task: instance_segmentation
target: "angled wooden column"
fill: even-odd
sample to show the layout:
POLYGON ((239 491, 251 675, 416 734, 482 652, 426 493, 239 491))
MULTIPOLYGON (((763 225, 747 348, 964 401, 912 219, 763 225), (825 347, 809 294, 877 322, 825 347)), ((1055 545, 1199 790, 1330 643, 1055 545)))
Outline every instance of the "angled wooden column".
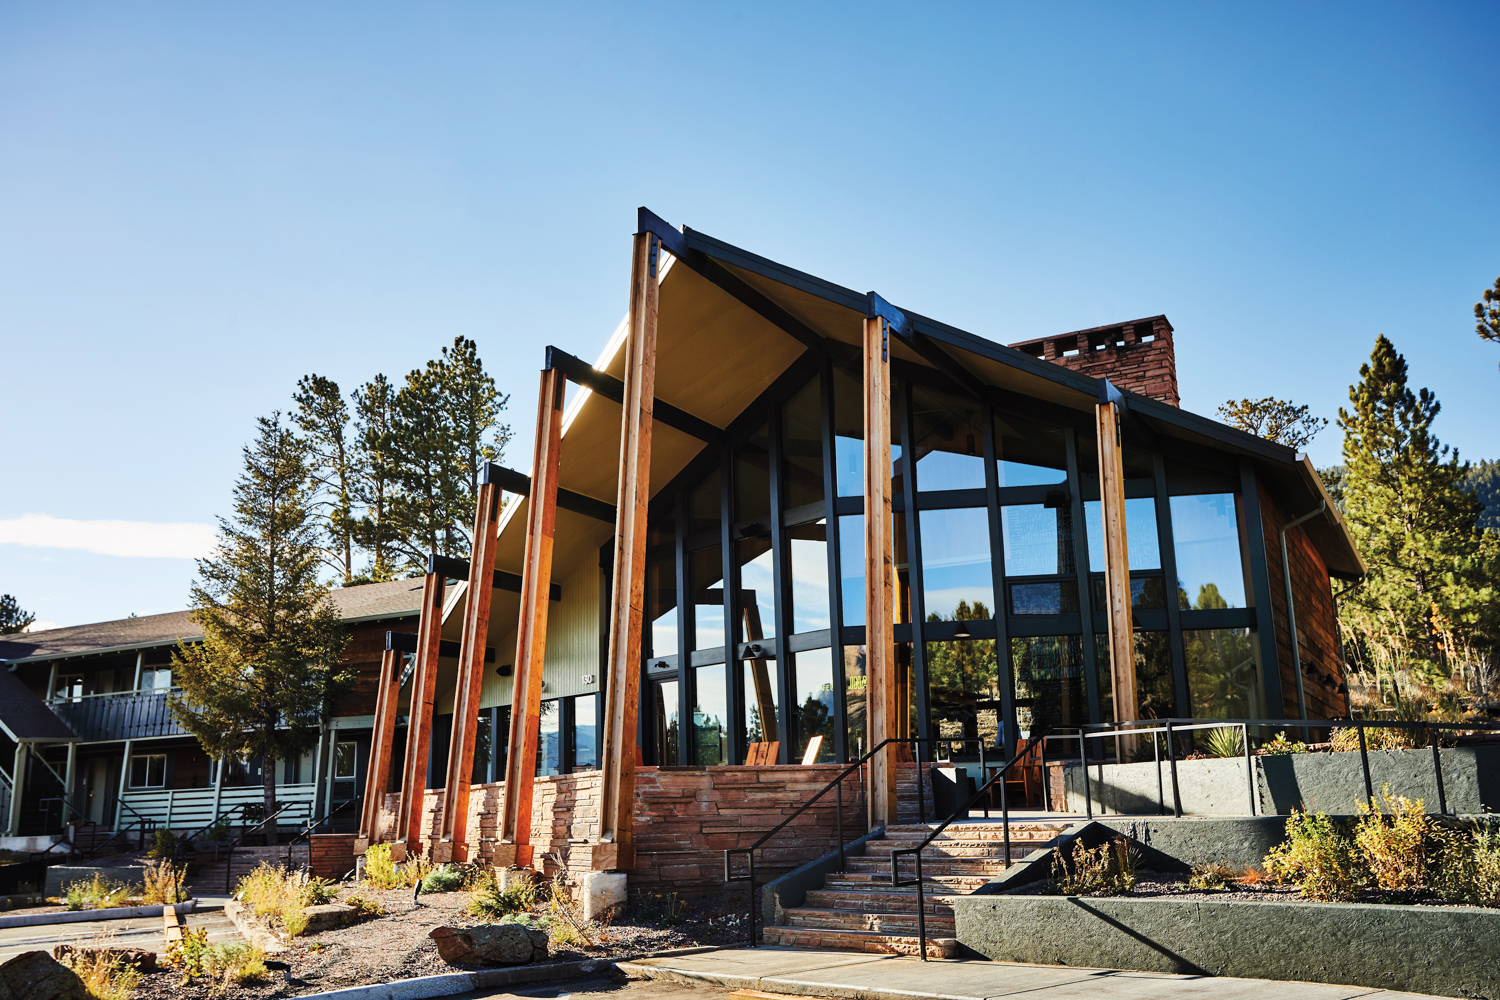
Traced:
POLYGON ((380 842, 379 815, 388 788, 399 693, 400 652, 388 648, 383 653, 379 678, 364 799, 359 832, 354 851, 360 854, 371 842, 380 842))
POLYGON ((565 381, 560 370, 548 369, 541 374, 522 578, 510 726, 503 799, 493 864, 504 867, 532 865, 531 819, 538 741, 554 536, 565 381))
MULTIPOLYGON (((887 320, 878 316, 865 319, 863 342, 864 374, 864 488, 867 722, 870 747, 878 746, 883 740, 900 735, 894 640, 895 603, 891 479, 891 394, 887 320)), ((896 760, 904 759, 895 745, 878 752, 871 761, 867 802, 869 823, 872 828, 897 822, 896 760)))
POLYGON ((608 671, 601 766, 600 833, 592 855, 592 868, 597 871, 626 870, 634 866, 632 817, 634 796, 645 569, 657 328, 659 239, 651 233, 635 235, 625 363, 621 445, 609 628, 608 671))
POLYGON ((464 862, 468 860, 467 825, 474 750, 477 735, 479 702, 484 679, 485 655, 493 593, 494 566, 501 506, 501 488, 482 473, 477 498, 469 583, 454 698, 453 719, 443 796, 441 836, 433 854, 436 862, 464 862))
MULTIPOLYGON (((1105 560, 1105 590, 1114 714, 1115 722, 1136 720, 1138 711, 1133 640, 1132 605, 1125 517, 1124 472, 1119 429, 1120 407, 1124 399, 1108 380, 1100 380, 1101 401, 1096 408, 1098 462, 1105 560)), ((1122 759, 1134 747, 1134 739, 1121 738, 1119 751, 1122 759)))
POLYGON ((393 856, 414 857, 424 853, 422 822, 440 644, 445 584, 443 573, 429 572, 425 577, 418 631, 418 646, 413 676, 404 772, 395 836, 404 849, 393 852, 393 856))

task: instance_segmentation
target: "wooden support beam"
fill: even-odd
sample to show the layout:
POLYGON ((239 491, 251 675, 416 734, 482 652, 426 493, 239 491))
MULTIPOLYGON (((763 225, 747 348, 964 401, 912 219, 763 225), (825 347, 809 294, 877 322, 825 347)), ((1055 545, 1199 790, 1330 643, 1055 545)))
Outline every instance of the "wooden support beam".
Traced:
POLYGON ((364 799, 359 832, 356 842, 356 853, 362 853, 364 847, 381 840, 379 825, 380 808, 387 792, 391 765, 399 688, 401 654, 396 649, 388 648, 383 652, 379 678, 364 799))
POLYGON ((477 734, 479 703, 484 677, 486 645, 494 588, 485 586, 492 574, 498 537, 502 492, 497 484, 484 483, 478 488, 469 585, 460 648, 446 776, 444 785, 441 834, 433 860, 441 862, 468 862, 467 824, 474 749, 477 734))
POLYGON ((535 485, 530 498, 525 545, 504 795, 493 864, 504 867, 532 865, 531 818, 539 729, 549 603, 546 592, 551 576, 557 505, 559 466, 565 381, 561 372, 552 368, 542 371, 530 483, 535 485))
MULTIPOLYGON (((613 524, 616 517, 615 506, 595 498, 559 487, 557 491, 557 507, 613 524)), ((497 482, 505 491, 529 498, 531 489, 531 476, 488 462, 481 473, 488 481, 497 482)), ((500 586, 497 582, 497 588, 508 589, 500 586)))
MULTIPOLYGON (((877 315, 865 319, 863 341, 864 373, 864 489, 867 721, 871 748, 899 734, 894 635, 895 606, 892 496, 891 491, 891 391, 887 319, 877 315)), ((868 802, 869 826, 884 826, 897 821, 896 747, 886 747, 871 760, 868 802)))
POLYGON ((395 836, 402 846, 402 858, 419 856, 424 850, 422 822, 438 664, 445 586, 445 579, 442 573, 428 573, 425 578, 418 630, 418 647, 413 678, 404 772, 395 836))
MULTIPOLYGON (((1105 380, 1101 384, 1101 399, 1096 412, 1098 461, 1105 560, 1105 593, 1111 668, 1114 718, 1117 723, 1138 718, 1138 709, 1133 640, 1132 605, 1125 517, 1124 469, 1120 438, 1120 399, 1117 390, 1105 380)), ((1124 760, 1135 741, 1122 737, 1119 742, 1120 759, 1124 760)))
POLYGON ((634 237, 631 292, 626 349, 616 528, 614 539, 604 740, 601 757, 600 835, 593 851, 592 866, 595 871, 628 870, 634 866, 633 811, 644 592, 657 327, 659 238, 645 231, 634 237))
MULTIPOLYGON (((621 381, 593 367, 586 362, 553 346, 548 346, 546 355, 548 368, 558 368, 570 380, 617 403, 625 399, 625 386, 621 381)), ((724 432, 710 423, 662 400, 652 400, 653 420, 674 428, 709 444, 723 444, 724 432)), ((564 493, 560 491, 558 505, 568 507, 564 493)), ((579 512, 587 514, 592 513, 586 510, 579 512)), ((581 496, 569 493, 571 497, 581 496)))

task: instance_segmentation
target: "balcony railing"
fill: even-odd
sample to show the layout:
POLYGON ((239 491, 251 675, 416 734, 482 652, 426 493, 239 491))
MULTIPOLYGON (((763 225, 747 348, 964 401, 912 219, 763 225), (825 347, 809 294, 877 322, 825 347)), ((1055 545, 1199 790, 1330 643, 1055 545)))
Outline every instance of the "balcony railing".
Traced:
POLYGON ((188 734, 175 720, 167 703, 167 692, 127 693, 91 695, 49 701, 50 709, 85 742, 183 735, 188 734))

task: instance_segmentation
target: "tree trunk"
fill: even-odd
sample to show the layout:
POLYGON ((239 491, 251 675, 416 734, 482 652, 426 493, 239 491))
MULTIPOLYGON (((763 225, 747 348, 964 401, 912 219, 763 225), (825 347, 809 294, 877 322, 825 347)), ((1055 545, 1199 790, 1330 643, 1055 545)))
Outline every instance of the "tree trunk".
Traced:
POLYGON ((277 762, 268 758, 262 758, 264 816, 268 821, 263 827, 268 847, 277 845, 276 820, 269 820, 276 810, 275 791, 275 769, 277 762))

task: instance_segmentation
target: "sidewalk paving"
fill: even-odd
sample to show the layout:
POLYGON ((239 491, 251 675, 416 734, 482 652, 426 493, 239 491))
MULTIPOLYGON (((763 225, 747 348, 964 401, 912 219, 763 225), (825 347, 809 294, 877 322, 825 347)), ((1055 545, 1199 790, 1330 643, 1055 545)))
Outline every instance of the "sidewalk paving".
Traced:
POLYGON ((1349 1000, 1366 997, 1387 1000, 1428 996, 1369 988, 1334 985, 961 960, 920 961, 912 957, 849 952, 761 947, 687 952, 619 963, 619 969, 632 975, 716 984, 733 988, 802 996, 832 996, 861 1000, 982 1000, 1026 994, 1029 1000, 1304 1000, 1349 1000))

